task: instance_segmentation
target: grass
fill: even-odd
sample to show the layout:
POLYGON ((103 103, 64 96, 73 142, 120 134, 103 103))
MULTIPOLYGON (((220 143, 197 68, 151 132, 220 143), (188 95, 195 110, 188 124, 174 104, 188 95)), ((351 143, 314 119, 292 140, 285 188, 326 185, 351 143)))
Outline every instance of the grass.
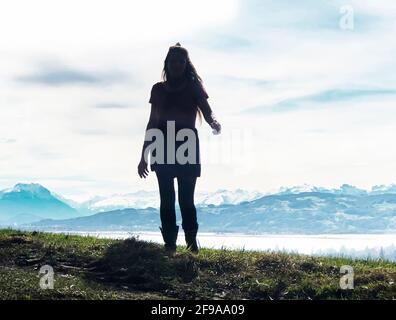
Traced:
POLYGON ((354 260, 345 258, 314 257, 302 255, 281 253, 202 248, 197 256, 190 254, 185 247, 179 246, 177 256, 173 259, 166 256, 160 244, 142 241, 134 237, 122 241, 69 235, 34 232, 25 232, 6 229, 0 231, 0 299, 258 299, 396 299, 396 263, 380 260, 354 260), (40 276, 39 270, 42 265, 49 265, 53 267, 55 276, 54 289, 41 289, 39 285, 40 276), (339 287, 341 265, 351 265, 354 269, 354 290, 344 290, 339 287))

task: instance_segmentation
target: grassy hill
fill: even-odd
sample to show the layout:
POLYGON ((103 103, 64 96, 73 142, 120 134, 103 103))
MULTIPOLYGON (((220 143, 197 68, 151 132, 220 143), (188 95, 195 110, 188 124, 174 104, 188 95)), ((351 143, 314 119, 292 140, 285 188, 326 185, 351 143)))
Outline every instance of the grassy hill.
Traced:
POLYGON ((355 260, 340 258, 321 258, 291 254, 234 250, 202 249, 197 257, 187 252, 185 247, 178 247, 178 256, 172 259, 165 256, 161 245, 140 240, 134 237, 124 241, 33 232, 23 232, 12 230, 0 230, 0 299, 396 299, 396 264, 384 261, 355 260), (39 267, 49 264, 53 267, 55 274, 54 289, 42 290, 39 285, 39 267), (350 265, 355 269, 354 290, 343 290, 339 288, 340 270, 341 265, 350 265))

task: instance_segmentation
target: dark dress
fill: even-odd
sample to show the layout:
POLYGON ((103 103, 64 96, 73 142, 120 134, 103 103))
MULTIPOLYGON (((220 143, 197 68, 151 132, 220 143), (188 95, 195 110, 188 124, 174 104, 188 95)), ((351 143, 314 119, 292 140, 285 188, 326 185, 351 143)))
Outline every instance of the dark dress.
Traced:
MULTIPOLYGON (((176 91, 171 91, 166 82, 158 82, 153 85, 149 102, 151 103, 151 113, 148 128, 156 128, 161 130, 164 135, 164 163, 153 163, 152 157, 150 157, 150 165, 151 171, 155 171, 158 173, 164 173, 174 177, 187 175, 201 177, 201 162, 199 140, 198 132, 195 126, 196 117, 198 108, 198 101, 201 97, 210 98, 202 84, 197 81, 189 80, 184 87, 176 91), (179 146, 187 141, 187 137, 184 137, 184 141, 171 140, 175 142, 175 163, 167 163, 167 121, 175 121, 175 137, 180 129, 189 128, 195 137, 195 158, 192 164, 188 162, 184 164, 178 163, 176 156, 176 152, 179 146)), ((204 115, 205 119, 212 119, 212 109, 205 110, 200 109, 204 115)), ((156 150, 153 150, 151 154, 156 155, 156 150)), ((184 155, 189 155, 187 150, 184 155)))

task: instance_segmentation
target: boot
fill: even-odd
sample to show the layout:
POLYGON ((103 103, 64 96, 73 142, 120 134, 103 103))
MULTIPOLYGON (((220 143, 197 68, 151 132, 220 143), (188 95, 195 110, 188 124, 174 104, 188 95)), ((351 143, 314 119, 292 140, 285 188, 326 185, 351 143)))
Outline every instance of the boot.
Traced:
POLYGON ((173 229, 166 229, 159 227, 161 231, 164 242, 165 242, 164 247, 166 252, 168 256, 174 257, 176 254, 176 242, 178 234, 179 226, 177 226, 173 229))
POLYGON ((196 229, 186 230, 184 230, 185 236, 185 240, 187 245, 187 249, 191 251, 192 253, 197 254, 199 250, 198 247, 196 239, 197 232, 198 230, 198 225, 196 229))

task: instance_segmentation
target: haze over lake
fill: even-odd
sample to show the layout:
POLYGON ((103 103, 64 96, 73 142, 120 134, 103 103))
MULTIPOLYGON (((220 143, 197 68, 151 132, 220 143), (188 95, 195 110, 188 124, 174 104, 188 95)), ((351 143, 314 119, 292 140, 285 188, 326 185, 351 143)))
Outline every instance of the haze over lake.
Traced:
MULTIPOLYGON (((332 234, 314 235, 253 235, 222 233, 199 233, 198 240, 201 247, 214 248, 240 249, 264 251, 280 251, 293 252, 302 254, 315 255, 345 256, 364 259, 369 258, 376 259, 381 258, 396 261, 396 234, 352 234, 336 235, 332 234)), ((127 232, 123 231, 117 232, 102 231, 92 232, 63 232, 65 233, 95 236, 101 238, 124 239, 136 235, 140 240, 151 241, 162 244, 163 242, 160 232, 127 232)), ((179 232, 177 243, 179 245, 185 245, 183 232, 179 232)))

